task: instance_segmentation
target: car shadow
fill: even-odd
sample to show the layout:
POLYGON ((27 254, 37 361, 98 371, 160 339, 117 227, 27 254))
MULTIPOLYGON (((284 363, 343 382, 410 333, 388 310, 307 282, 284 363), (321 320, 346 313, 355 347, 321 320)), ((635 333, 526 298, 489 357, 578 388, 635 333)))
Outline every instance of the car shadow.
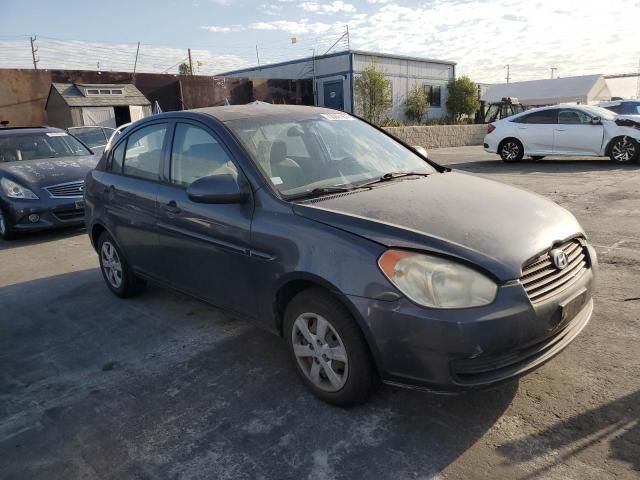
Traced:
POLYGON ((0 238, 0 251, 23 247, 72 237, 86 232, 85 227, 69 227, 57 229, 35 232, 17 234, 15 238, 9 241, 4 240, 0 238))
POLYGON ((543 466, 530 471, 523 479, 544 478, 549 470, 597 443, 609 440, 609 454, 611 458, 630 464, 633 470, 640 472, 640 419, 637 412, 640 404, 640 390, 623 397, 582 413, 555 424, 544 431, 504 444, 498 448, 499 452, 506 457, 511 464, 524 463, 543 457, 553 458, 543 466))
POLYGON ((104 285, 98 269, 91 269, 0 288, 0 325, 0 349, 3 367, 0 373, 0 467, 4 478, 300 478, 431 478, 448 466, 485 434, 509 406, 518 388, 515 382, 496 389, 450 397, 384 387, 364 405, 350 409, 335 408, 316 399, 300 384, 280 338, 187 297, 151 285, 144 296, 127 300, 115 299, 104 285))
POLYGON ((450 168, 463 170, 476 173, 515 173, 519 174, 544 173, 569 173, 602 172, 636 171, 640 170, 640 164, 633 164, 627 165, 615 163, 609 160, 599 159, 546 159, 535 161, 526 159, 520 162, 512 163, 506 163, 499 160, 488 160, 464 162, 447 162, 446 166, 450 168))

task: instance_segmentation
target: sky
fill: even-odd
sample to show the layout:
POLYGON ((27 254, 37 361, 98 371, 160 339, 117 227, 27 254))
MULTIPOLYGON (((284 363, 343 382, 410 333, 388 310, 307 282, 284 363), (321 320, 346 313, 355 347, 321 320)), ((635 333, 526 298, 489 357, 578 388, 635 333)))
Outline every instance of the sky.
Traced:
POLYGON ((33 68, 29 37, 35 35, 39 68, 55 68, 130 71, 134 68, 137 42, 141 42, 136 71, 177 73, 178 67, 187 57, 187 48, 191 48, 195 72, 208 75, 239 68, 288 60, 326 52, 337 42, 331 51, 347 49, 346 30, 348 24, 350 48, 456 61, 458 75, 468 75, 476 82, 499 83, 505 81, 507 63, 512 81, 549 78, 553 66, 557 77, 594 73, 613 74, 637 72, 640 67, 640 0, 542 0, 538 1, 504 0, 340 0, 318 1, 273 0, 189 0, 185 1, 119 0, 100 1, 0 0, 0 68, 33 68))

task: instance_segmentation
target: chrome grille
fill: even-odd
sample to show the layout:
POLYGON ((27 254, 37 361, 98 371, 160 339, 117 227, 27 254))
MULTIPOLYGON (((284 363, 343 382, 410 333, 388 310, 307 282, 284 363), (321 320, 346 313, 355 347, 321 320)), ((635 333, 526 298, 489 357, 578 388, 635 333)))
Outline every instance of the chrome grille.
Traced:
POLYGON ((541 255, 524 266, 521 282, 532 303, 541 302, 564 290, 576 280, 589 268, 588 261, 583 244, 578 239, 574 239, 554 248, 560 249, 567 255, 568 263, 565 268, 559 269, 555 266, 549 252, 541 255))
POLYGON ((59 198, 69 198, 82 197, 83 193, 84 181, 77 181, 75 182, 71 182, 60 184, 50 186, 45 188, 52 197, 59 198))

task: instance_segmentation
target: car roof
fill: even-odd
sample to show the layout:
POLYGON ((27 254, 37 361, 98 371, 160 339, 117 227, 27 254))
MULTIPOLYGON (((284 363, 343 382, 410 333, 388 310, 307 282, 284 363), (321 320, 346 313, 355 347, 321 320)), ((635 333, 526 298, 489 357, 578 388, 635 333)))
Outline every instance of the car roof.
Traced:
POLYGON ((202 108, 189 110, 190 112, 206 114, 215 118, 222 122, 248 118, 257 118, 270 116, 289 115, 299 115, 303 116, 322 113, 340 113, 333 109, 309 106, 271 104, 263 102, 254 102, 246 105, 238 105, 202 108))
POLYGON ((0 136, 9 136, 19 134, 39 133, 54 132, 64 132, 64 130, 58 128, 46 126, 41 126, 37 127, 10 127, 0 128, 0 136))

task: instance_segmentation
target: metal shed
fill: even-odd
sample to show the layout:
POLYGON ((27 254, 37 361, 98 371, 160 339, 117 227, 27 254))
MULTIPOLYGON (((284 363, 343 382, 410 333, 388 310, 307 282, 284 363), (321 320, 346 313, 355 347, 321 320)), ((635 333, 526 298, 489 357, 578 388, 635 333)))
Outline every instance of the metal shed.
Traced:
POLYGON ((482 96, 482 100, 490 103, 499 101, 504 97, 516 97, 521 104, 529 106, 542 106, 566 103, 593 104, 611 99, 611 93, 603 75, 586 75, 580 76, 507 83, 491 85, 487 87, 485 92, 482 96))
POLYGON ((366 67, 374 63, 383 70, 391 83, 393 106, 388 114, 389 118, 404 119, 404 103, 411 88, 417 84, 425 88, 431 99, 431 105, 427 117, 438 118, 445 116, 445 105, 447 97, 446 83, 455 76, 455 62, 416 57, 402 56, 356 50, 348 50, 319 56, 303 58, 284 62, 225 72, 217 75, 229 77, 273 78, 286 79, 312 79, 314 84, 315 105, 353 112, 356 108, 356 100, 354 96, 354 81, 366 67))
POLYGON ((114 128, 123 124, 143 118, 151 114, 151 103, 133 84, 88 84, 66 83, 52 83, 50 89, 45 108, 49 125, 64 128, 80 126, 96 125, 114 128))

